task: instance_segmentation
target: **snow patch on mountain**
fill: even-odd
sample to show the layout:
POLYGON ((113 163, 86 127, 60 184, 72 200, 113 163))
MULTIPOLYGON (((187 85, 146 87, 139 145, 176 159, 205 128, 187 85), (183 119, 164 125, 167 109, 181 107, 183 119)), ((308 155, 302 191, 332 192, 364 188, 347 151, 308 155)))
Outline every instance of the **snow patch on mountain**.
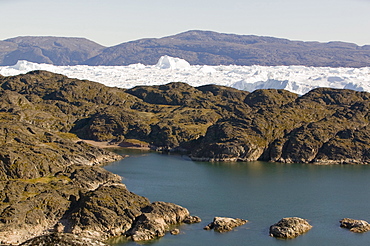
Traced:
POLYGON ((313 67, 295 66, 214 66, 200 65, 192 66, 186 61, 182 59, 166 56, 161 57, 156 65, 149 66, 141 64, 134 64, 127 66, 89 66, 85 65, 69 66, 56 66, 48 64, 39 64, 26 61, 19 61, 13 66, 0 66, 0 74, 4 76, 10 76, 25 73, 34 70, 44 70, 65 75, 72 78, 83 79, 99 82, 108 86, 126 88, 130 88, 141 85, 159 85, 171 82, 185 82, 193 86, 199 86, 209 84, 223 85, 243 90, 252 91, 259 89, 284 89, 299 94, 304 94, 313 89, 319 87, 325 87, 349 89, 360 91, 366 91, 370 92, 370 67, 352 68, 313 67))

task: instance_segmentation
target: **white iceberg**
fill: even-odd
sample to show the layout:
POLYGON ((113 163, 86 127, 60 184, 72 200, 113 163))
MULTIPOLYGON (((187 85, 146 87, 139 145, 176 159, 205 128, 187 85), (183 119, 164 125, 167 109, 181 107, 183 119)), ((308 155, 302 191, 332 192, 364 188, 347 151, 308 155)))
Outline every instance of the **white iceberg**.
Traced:
POLYGON ((155 66, 161 69, 185 69, 190 67, 190 65, 186 60, 178 58, 176 58, 165 55, 165 56, 160 57, 160 58, 156 65, 155 66))

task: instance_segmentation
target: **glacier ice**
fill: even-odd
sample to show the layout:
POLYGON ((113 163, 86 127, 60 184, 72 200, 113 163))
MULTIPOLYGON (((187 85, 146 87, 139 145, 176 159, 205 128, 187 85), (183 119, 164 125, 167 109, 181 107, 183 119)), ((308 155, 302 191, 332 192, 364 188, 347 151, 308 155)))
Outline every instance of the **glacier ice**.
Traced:
POLYGON ((65 75, 72 78, 85 79, 102 83, 108 86, 126 88, 130 88, 140 85, 156 85, 165 84, 171 82, 185 82, 193 86, 199 86, 209 84, 214 84, 232 87, 243 90, 252 91, 258 89, 285 89, 298 94, 303 94, 315 88, 320 87, 343 88, 370 92, 370 67, 352 68, 313 67, 295 66, 238 66, 234 65, 224 66, 211 66, 191 65, 185 60, 168 56, 164 56, 159 59, 158 64, 149 66, 141 64, 134 64, 126 66, 89 66, 85 65, 69 66, 56 66, 48 64, 39 64, 26 61, 18 61, 14 66, 0 66, 0 74, 4 76, 10 76, 25 73, 34 70, 44 70, 65 75))

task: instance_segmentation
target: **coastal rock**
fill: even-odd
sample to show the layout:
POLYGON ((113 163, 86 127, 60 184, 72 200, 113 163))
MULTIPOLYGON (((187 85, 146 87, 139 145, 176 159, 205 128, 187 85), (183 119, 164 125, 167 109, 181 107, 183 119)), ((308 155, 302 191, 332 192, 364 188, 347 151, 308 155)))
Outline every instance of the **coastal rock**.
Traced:
POLYGON ((348 218, 343 218, 345 219, 340 220, 340 225, 342 228, 346 228, 350 230, 352 232, 361 233, 366 232, 370 230, 370 225, 367 221, 361 220, 356 220, 348 218))
POLYGON ((237 219, 232 218, 222 217, 215 217, 213 221, 205 227, 204 228, 205 230, 209 230, 213 229, 218 232, 223 233, 221 232, 226 232, 230 231, 236 227, 243 225, 249 221, 241 219, 235 218, 237 219))
POLYGON ((166 232, 170 230, 170 225, 174 225, 176 224, 183 223, 185 219, 189 219, 190 214, 187 209, 175 204, 162 202, 155 202, 142 209, 142 214, 136 218, 132 228, 125 235, 130 238, 134 241, 143 241, 150 240, 164 236, 166 232))
MULTIPOLYGON (((51 176, 32 179, 3 181, 0 181, 0 200, 3 201, 0 205, 0 240, 9 244, 18 244, 26 240, 49 231, 66 232, 72 232, 72 225, 77 224, 74 212, 71 216, 71 211, 77 210, 77 207, 84 209, 89 205, 89 197, 95 194, 97 202, 92 204, 89 211, 97 211, 93 216, 109 217, 114 221, 107 221, 115 229, 115 221, 120 222, 126 221, 122 211, 128 207, 132 208, 127 210, 128 213, 136 210, 138 215, 141 208, 150 203, 147 200, 128 192, 124 185, 120 183, 121 178, 99 167, 93 166, 68 166, 65 171, 51 176), (115 215, 112 211, 108 216, 109 208, 123 214, 115 215), (145 202, 140 207, 140 201, 145 202), (114 187, 119 187, 119 189, 114 189, 114 187), (111 200, 112 204, 108 204, 111 200)), ((93 219, 83 214, 84 218, 83 223, 78 224, 81 228, 86 229, 93 219)), ((132 219, 128 221, 126 230, 130 228, 135 215, 131 215, 132 219)), ((97 220, 95 227, 98 228, 105 227, 97 220)), ((104 229, 107 233, 102 236, 106 236, 111 233, 108 229, 104 229)))
POLYGON ((75 203, 74 208, 63 217, 62 223, 65 223, 66 227, 65 231, 70 233, 102 239, 106 239, 110 237, 121 235, 130 229, 136 217, 142 213, 140 210, 148 205, 149 203, 148 199, 137 195, 127 190, 124 184, 118 183, 108 184, 99 186, 97 189, 89 191, 81 195, 79 200, 75 203))
POLYGON ((307 221, 307 220, 301 218, 295 217, 291 217, 289 218, 284 218, 282 219, 278 222, 270 227, 270 236, 280 238, 284 238, 289 239, 297 237, 306 232, 310 230, 312 227, 307 221))
POLYGON ((66 233, 52 233, 54 234, 45 235, 33 238, 19 245, 22 246, 50 246, 54 245, 63 246, 108 246, 108 245, 95 239, 90 238, 86 237, 82 237, 77 235, 66 233))

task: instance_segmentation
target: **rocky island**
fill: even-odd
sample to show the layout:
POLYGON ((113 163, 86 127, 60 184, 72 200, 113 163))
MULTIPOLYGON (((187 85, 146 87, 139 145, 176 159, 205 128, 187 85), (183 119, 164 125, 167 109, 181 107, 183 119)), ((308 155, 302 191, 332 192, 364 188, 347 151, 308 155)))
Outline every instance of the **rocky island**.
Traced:
POLYGON ((311 229, 312 227, 308 222, 307 220, 301 218, 295 217, 291 217, 287 218, 283 218, 279 221, 270 227, 269 232, 270 232, 270 236, 278 238, 286 239, 290 239, 295 238, 305 233, 311 229))
POLYGON ((27 74, 9 77, 0 76, 0 188, 0 244, 19 244, 29 239, 53 232, 74 234, 83 237, 103 240, 115 236, 125 235, 133 240, 147 240, 162 236, 174 224, 198 220, 192 217, 186 209, 170 203, 154 203, 127 190, 120 177, 101 168, 102 164, 123 158, 110 152, 91 146, 78 139, 86 139, 114 144, 135 143, 162 151, 176 151, 189 155, 193 160, 214 161, 248 161, 261 160, 290 163, 297 162, 317 164, 369 164, 370 133, 368 129, 370 93, 324 88, 316 89, 302 96, 282 90, 258 90, 251 93, 221 86, 209 85, 195 88, 183 83, 174 83, 158 86, 140 86, 128 90, 108 87, 91 81, 72 79, 65 76, 43 71, 34 71, 27 74))

